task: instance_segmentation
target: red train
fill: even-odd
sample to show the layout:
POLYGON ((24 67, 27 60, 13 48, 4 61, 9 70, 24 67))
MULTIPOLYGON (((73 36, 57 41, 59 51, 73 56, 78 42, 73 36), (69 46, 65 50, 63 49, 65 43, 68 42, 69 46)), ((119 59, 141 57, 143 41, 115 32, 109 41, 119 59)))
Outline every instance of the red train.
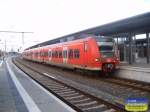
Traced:
POLYGON ((23 55, 23 58, 34 61, 42 62, 53 65, 70 68, 73 69, 83 69, 85 70, 96 71, 111 72, 118 68, 119 68, 119 61, 118 54, 116 48, 115 42, 114 42, 113 38, 109 37, 101 36, 85 36, 87 37, 75 40, 53 44, 36 48, 29 49, 24 51, 22 55, 23 55))

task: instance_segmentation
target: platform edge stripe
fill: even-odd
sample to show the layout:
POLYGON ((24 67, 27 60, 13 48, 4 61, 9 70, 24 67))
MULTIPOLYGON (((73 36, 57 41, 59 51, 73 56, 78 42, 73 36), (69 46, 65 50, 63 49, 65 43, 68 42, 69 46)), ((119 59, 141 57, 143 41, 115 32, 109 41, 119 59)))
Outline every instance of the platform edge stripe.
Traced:
POLYGON ((4 61, 1 61, 0 66, 1 67, 3 62, 4 61))
POLYGON ((16 69, 21 73, 22 73, 30 80, 41 89, 51 97, 55 99, 57 101, 63 106, 67 109, 69 110, 67 111, 74 112, 78 112, 72 108, 68 105, 66 104, 58 98, 44 88, 35 81, 28 76, 28 75, 21 71, 18 67, 13 64, 16 69))
POLYGON ((29 111, 30 112, 41 112, 41 111, 30 96, 26 91, 22 85, 20 83, 14 73, 11 69, 7 61, 6 60, 6 64, 10 75, 14 83, 15 84, 18 91, 23 99, 24 102, 26 106, 29 111))

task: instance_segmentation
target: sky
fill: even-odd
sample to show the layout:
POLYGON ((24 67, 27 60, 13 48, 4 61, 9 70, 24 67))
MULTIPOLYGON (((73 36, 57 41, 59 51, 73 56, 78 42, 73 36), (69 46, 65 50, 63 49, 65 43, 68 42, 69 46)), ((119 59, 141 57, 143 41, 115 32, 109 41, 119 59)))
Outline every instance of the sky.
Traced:
POLYGON ((30 32, 34 33, 29 33, 24 35, 25 44, 23 46, 22 41, 21 34, 5 33, 0 33, 0 49, 4 50, 5 46, 5 39, 6 41, 6 47, 8 51, 12 49, 16 51, 18 48, 22 48, 22 50, 30 46, 44 41, 49 40, 69 34, 86 29, 104 24, 136 15, 147 12, 150 12, 150 0, 0 0, 0 31, 13 31, 30 32))

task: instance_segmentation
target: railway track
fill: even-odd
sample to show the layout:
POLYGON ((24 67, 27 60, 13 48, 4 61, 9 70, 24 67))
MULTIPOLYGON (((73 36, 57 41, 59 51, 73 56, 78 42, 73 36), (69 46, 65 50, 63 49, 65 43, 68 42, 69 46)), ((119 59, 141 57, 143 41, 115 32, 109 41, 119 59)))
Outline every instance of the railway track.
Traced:
POLYGON ((116 78, 110 77, 112 78, 103 79, 103 81, 116 84, 128 87, 135 89, 136 89, 146 92, 150 93, 150 84, 145 82, 138 81, 127 79, 120 78, 116 78))
MULTIPOLYGON (((98 79, 103 82, 119 85, 122 86, 129 88, 132 88, 134 90, 139 90, 143 92, 147 92, 150 93, 150 83, 146 83, 146 82, 139 81, 128 79, 119 78, 115 77, 106 77, 108 78, 103 77, 102 79, 102 77, 98 79)), ((90 75, 83 74, 86 75, 87 77, 90 76, 90 75)), ((80 74, 79 71, 78 74, 80 74)), ((97 77, 96 77, 94 78, 99 78, 97 77)), ((69 72, 71 72, 70 70, 69 72)))
POLYGON ((121 107, 108 102, 102 99, 96 97, 86 92, 80 90, 67 84, 62 82, 58 80, 54 77, 50 76, 49 75, 45 73, 41 73, 40 71, 34 69, 27 65, 22 63, 18 60, 13 59, 13 63, 18 67, 24 72, 27 74, 33 79, 40 84, 45 88, 56 96, 69 105, 74 109, 79 112, 123 112, 125 111, 124 108, 121 107))

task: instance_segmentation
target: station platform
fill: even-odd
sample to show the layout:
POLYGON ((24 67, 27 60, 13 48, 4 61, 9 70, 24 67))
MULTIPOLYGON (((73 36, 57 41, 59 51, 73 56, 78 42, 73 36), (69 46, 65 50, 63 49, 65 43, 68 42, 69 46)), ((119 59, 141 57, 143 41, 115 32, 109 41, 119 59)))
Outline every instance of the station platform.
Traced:
POLYGON ((120 68, 123 69, 128 69, 137 71, 150 72, 150 64, 144 63, 140 62, 142 63, 136 63, 130 64, 126 62, 121 62, 120 64, 120 68))
POLYGON ((117 71, 116 76, 118 77, 130 79, 141 81, 145 82, 150 83, 150 64, 144 63, 146 62, 135 63, 131 64, 131 65, 126 62, 121 62, 120 65, 120 69, 117 71))
POLYGON ((12 63, 10 58, 9 58, 5 60, 6 61, 0 60, 0 112, 75 112, 75 110, 74 110, 66 104, 49 92, 33 80, 29 77, 23 72, 21 71, 12 63))

